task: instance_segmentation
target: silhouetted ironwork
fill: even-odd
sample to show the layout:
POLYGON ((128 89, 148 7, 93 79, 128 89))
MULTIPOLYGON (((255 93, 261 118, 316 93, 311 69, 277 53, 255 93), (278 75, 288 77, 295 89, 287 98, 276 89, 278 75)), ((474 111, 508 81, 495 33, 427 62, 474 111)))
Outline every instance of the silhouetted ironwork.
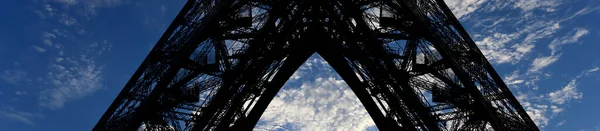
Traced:
POLYGON ((288 79, 312 54, 317 53, 323 57, 347 83, 362 103, 380 130, 485 130, 491 128, 495 130, 516 130, 520 131, 539 130, 523 108, 442 0, 189 0, 150 53, 94 128, 94 130, 224 130, 249 130, 254 127, 270 102, 288 79))

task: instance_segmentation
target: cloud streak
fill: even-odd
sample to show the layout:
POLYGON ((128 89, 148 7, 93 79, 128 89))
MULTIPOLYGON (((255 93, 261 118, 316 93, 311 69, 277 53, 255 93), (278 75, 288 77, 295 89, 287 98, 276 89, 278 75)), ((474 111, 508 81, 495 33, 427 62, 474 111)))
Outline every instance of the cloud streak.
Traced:
MULTIPOLYGON (((505 83, 515 92, 521 103, 540 128, 544 128, 554 116, 565 111, 566 103, 583 98, 583 94, 577 90, 577 77, 567 81, 556 89, 544 89, 545 93, 540 91, 537 82, 552 77, 552 72, 544 71, 554 63, 559 62, 562 55, 561 48, 566 45, 575 43, 590 33, 587 29, 567 26, 561 25, 579 16, 587 14, 599 8, 585 7, 565 10, 562 6, 570 1, 550 0, 524 0, 492 1, 474 0, 452 1, 448 0, 448 4, 456 16, 461 18, 461 23, 465 24, 477 45, 489 61, 496 66, 510 66, 514 71, 505 75, 505 83), (538 48, 547 46, 548 54, 544 54, 544 48, 538 48), (531 56, 535 52, 539 56, 531 56), (534 87, 532 88, 518 88, 520 87, 534 87), (513 65, 504 64, 509 63, 513 65)), ((599 69, 593 68, 586 72, 592 72, 599 69)))
POLYGON ((548 94, 549 98, 552 103, 561 105, 568 101, 573 100, 580 99, 583 97, 583 93, 577 91, 576 86, 578 85, 576 84, 577 80, 575 79, 573 79, 564 87, 560 90, 555 91, 548 94))
POLYGON ((0 118, 3 118, 12 120, 27 124, 28 125, 33 126, 34 124, 33 119, 37 118, 38 117, 42 117, 39 115, 15 110, 13 107, 6 107, 6 106, 1 109, 0 110, 0 118))
POLYGON ((53 0, 53 2, 55 2, 64 5, 62 6, 74 7, 81 11, 82 15, 85 17, 90 17, 97 14, 99 8, 108 7, 113 7, 121 5, 127 2, 127 0, 53 0))
POLYGON ((582 77, 590 75, 592 73, 597 72, 600 68, 600 67, 595 67, 584 71, 577 76, 571 79, 571 81, 565 86, 562 89, 554 91, 548 94, 549 98, 552 103, 560 105, 564 104, 569 101, 581 99, 583 97, 583 93, 578 91, 576 87, 577 87, 578 80, 582 77))
POLYGON ((488 0, 445 0, 446 4, 450 7, 454 14, 458 19, 460 19, 464 16, 467 16, 478 9, 479 7, 480 9, 481 4, 485 3, 488 0))
POLYGON ((552 41, 548 46, 548 47, 551 51, 551 55, 550 56, 546 56, 535 58, 535 59, 532 63, 531 67, 529 68, 528 72, 536 72, 554 63, 559 59, 561 55, 559 52, 562 46, 566 45, 567 44, 575 43, 582 37, 588 34, 590 32, 586 29, 578 28, 576 28, 567 35, 560 38, 557 38, 553 40, 552 41))
POLYGON ((42 48, 38 46, 32 46, 33 49, 37 52, 42 53, 46 52, 46 49, 42 48))
MULTIPOLYGON (((590 75, 600 70, 600 67, 595 67, 582 71, 580 74, 574 77, 565 85, 561 88, 544 94, 536 93, 532 92, 528 93, 518 92, 517 98, 537 125, 542 128, 547 126, 550 120, 559 114, 565 111, 566 104, 573 101, 578 100, 583 98, 583 93, 577 90, 578 80, 583 77, 590 75)), ((515 76, 511 75, 506 78, 511 78, 515 76)))
POLYGON ((536 72, 550 65, 555 62, 559 59, 560 55, 550 55, 552 56, 547 56, 535 58, 529 70, 527 71, 532 72, 536 72))

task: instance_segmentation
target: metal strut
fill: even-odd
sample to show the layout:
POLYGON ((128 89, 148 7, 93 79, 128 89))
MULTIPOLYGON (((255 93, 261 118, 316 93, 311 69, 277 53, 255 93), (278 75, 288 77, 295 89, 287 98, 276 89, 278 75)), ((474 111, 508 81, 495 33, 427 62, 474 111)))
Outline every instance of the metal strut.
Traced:
POLYGON ((250 130, 255 126, 273 98, 294 72, 314 53, 319 53, 346 82, 361 102, 380 130, 417 130, 430 131, 481 130, 492 128, 497 131, 539 130, 509 89, 481 52, 465 30, 442 0, 212 0, 188 0, 172 23, 95 126, 93 131, 149 130, 250 130))

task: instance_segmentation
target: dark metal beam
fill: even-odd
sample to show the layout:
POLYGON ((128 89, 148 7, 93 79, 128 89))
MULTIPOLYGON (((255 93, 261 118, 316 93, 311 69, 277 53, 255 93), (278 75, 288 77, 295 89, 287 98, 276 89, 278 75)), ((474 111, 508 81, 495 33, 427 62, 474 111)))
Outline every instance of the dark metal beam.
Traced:
POLYGON ((363 105, 379 129, 386 130, 483 130, 488 123, 496 130, 539 130, 490 64, 442 0, 337 0, 309 0, 305 1, 283 0, 189 0, 150 53, 102 117, 93 130, 136 130, 143 123, 150 129, 201 130, 225 129, 244 130, 252 129, 277 93, 293 73, 315 52, 321 55, 347 83, 363 105), (246 26, 237 26, 239 11, 248 7, 264 9, 265 12, 244 17, 246 26), (368 7, 391 13, 387 22, 377 14, 366 12, 368 7), (420 89, 442 96, 446 100, 428 101, 420 89), (236 40, 244 43, 243 48, 231 50, 224 40, 236 40), (414 77, 430 74, 437 79, 430 81, 414 77), (450 125, 443 123, 449 120, 464 122, 450 125), (441 110, 459 115, 444 116, 441 110), (250 20, 260 25, 248 28, 250 20), (385 30, 371 26, 386 24, 385 30), (425 63, 417 62, 421 55, 425 56, 425 63), (394 45, 383 43, 394 39, 394 45), (432 82, 442 82, 447 84, 432 84, 432 82))

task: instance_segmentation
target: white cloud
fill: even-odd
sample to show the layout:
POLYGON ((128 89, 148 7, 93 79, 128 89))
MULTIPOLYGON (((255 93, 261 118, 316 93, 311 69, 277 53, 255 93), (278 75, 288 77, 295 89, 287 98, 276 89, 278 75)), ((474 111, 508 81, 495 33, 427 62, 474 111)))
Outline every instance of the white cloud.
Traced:
POLYGON ((43 48, 38 46, 32 46, 33 49, 37 52, 42 53, 46 52, 46 49, 43 48))
POLYGON ((303 64, 303 65, 299 67, 297 71, 293 73, 289 80, 290 82, 303 81, 301 78, 307 78, 326 77, 331 75, 334 73, 332 68, 329 65, 322 57, 317 54, 315 54, 308 59, 303 64))
POLYGON ((523 94, 520 91, 516 97, 524 108, 530 117, 536 124, 538 127, 543 128, 547 126, 552 119, 560 113, 564 111, 565 111, 564 107, 560 107, 560 105, 548 104, 543 104, 547 102, 544 101, 550 101, 548 96, 544 95, 536 96, 531 96, 535 94, 523 94))
POLYGON ((63 62, 61 61, 65 59, 61 57, 57 57, 55 60, 56 64, 57 63, 63 62))
POLYGON ((55 12, 55 11, 52 7, 51 5, 47 4, 44 5, 44 11, 45 9, 46 13, 47 11, 49 16, 53 16, 55 12))
POLYGON ((343 80, 330 77, 328 78, 317 78, 313 81, 304 83, 298 88, 285 89, 280 91, 270 104, 262 116, 261 121, 257 126, 256 130, 271 130, 280 129, 287 125, 292 125, 292 128, 299 130, 365 130, 369 127, 373 127, 374 123, 358 99, 345 83, 343 80))
POLYGON ((42 38, 43 44, 50 48, 59 49, 63 48, 62 47, 62 45, 54 42, 54 38, 55 40, 57 36, 56 34, 58 34, 60 36, 64 35, 60 33, 56 30, 54 31, 55 33, 46 32, 42 33, 42 38))
POLYGON ((515 32, 510 34, 496 33, 490 36, 486 37, 481 40, 476 42, 479 48, 489 61, 497 63, 508 63, 510 62, 515 63, 521 60, 525 55, 529 53, 534 46, 533 44, 526 43, 520 44, 516 44, 509 46, 508 44, 520 37, 521 32, 515 32))
POLYGON ((85 4, 88 6, 110 6, 117 5, 121 4, 124 0, 53 0, 56 2, 67 5, 72 5, 85 4))
POLYGON ((83 15, 87 17, 88 16, 97 14, 97 9, 103 7, 112 7, 124 4, 125 0, 52 0, 65 6, 73 7, 83 9, 84 13, 83 15))
POLYGON ((564 120, 560 121, 557 125, 557 127, 560 126, 564 125, 566 122, 566 120, 564 120))
MULTIPOLYGON (((530 116, 536 123, 540 128, 544 128, 553 117, 567 110, 565 108, 566 104, 572 101, 582 99, 583 97, 583 93, 577 90, 577 80, 582 77, 598 71, 600 67, 594 67, 587 70, 582 71, 580 75, 575 76, 568 84, 561 88, 557 90, 547 93, 542 94, 538 96, 539 93, 534 92, 524 93, 519 91, 516 96, 518 100, 525 109, 530 116)), ((539 80, 539 74, 532 75, 528 73, 526 74, 519 75, 517 70, 504 78, 507 83, 518 80, 524 79, 528 81, 535 81, 539 80)))
MULTIPOLYGON (((501 1, 493 3, 482 0, 455 0, 446 2, 453 11, 456 16, 460 18, 464 15, 473 13, 475 10, 480 9, 486 10, 492 12, 502 9, 504 11, 511 10, 506 5, 513 5, 515 9, 519 9, 523 12, 514 16, 498 16, 494 15, 474 16, 475 21, 491 21, 493 26, 488 26, 482 29, 476 29, 485 31, 487 32, 470 32, 475 35, 474 39, 486 57, 493 63, 509 63, 516 64, 529 54, 535 46, 538 39, 542 39, 552 35, 560 28, 560 22, 564 21, 567 19, 555 18, 549 18, 544 14, 532 16, 531 9, 539 7, 550 8, 560 5, 560 2, 533 0, 514 0, 509 2, 501 1), (519 28, 516 30, 510 30, 510 29, 519 28), (520 25, 526 25, 523 27, 520 25)), ((470 19, 465 19, 461 21, 470 21, 470 19)), ((486 12, 477 12, 481 14, 486 12)))
POLYGON ((590 32, 586 29, 578 28, 576 28, 567 35, 560 38, 557 38, 552 41, 548 46, 548 47, 551 51, 551 55, 550 56, 546 56, 535 58, 535 60, 533 61, 531 66, 528 71, 531 72, 536 72, 548 66, 557 61, 560 57, 560 52, 559 54, 560 47, 566 44, 574 43, 578 41, 582 36, 584 36, 590 32))
POLYGON ((531 67, 528 70, 528 72, 535 72, 540 70, 546 67, 555 62, 559 59, 560 55, 550 55, 552 56, 539 57, 535 59, 532 63, 531 67))
POLYGON ((67 26, 69 26, 77 24, 77 19, 74 18, 66 14, 62 14, 60 20, 59 18, 59 22, 67 26))
MULTIPOLYGON (((508 20, 501 20, 500 24, 494 23, 496 27, 485 27, 483 30, 489 31, 482 33, 476 33, 474 39, 480 39, 477 43, 481 50, 492 63, 517 63, 522 60, 527 60, 528 54, 533 51, 533 47, 540 45, 538 41, 550 39, 552 41, 548 43, 548 48, 552 54, 534 58, 525 75, 515 71, 505 77, 506 84, 511 87, 519 91, 528 90, 528 88, 514 88, 518 86, 526 86, 533 87, 533 92, 523 95, 518 96, 519 100, 530 116, 540 128, 544 128, 553 117, 565 111, 565 103, 582 98, 582 93, 577 90, 576 78, 571 82, 562 88, 558 90, 546 93, 538 93, 537 81, 550 77, 551 73, 542 72, 542 70, 558 61, 561 56, 560 47, 567 44, 575 43, 582 37, 590 33, 587 29, 580 28, 576 28, 560 37, 556 36, 557 32, 562 28, 561 23, 583 14, 589 13, 589 10, 584 8, 580 10, 572 16, 561 16, 553 18, 551 13, 545 13, 534 15, 531 12, 533 7, 548 11, 555 11, 551 8, 557 7, 559 3, 543 5, 530 5, 526 2, 536 3, 541 1, 515 1, 520 4, 514 7, 522 10, 521 15, 513 17, 510 14, 508 20), (505 28, 518 28, 513 32, 497 33, 504 31, 505 28), (486 37, 480 34, 491 34, 486 37), (507 24, 505 21, 513 22, 507 24)), ((600 69, 593 68, 585 72, 594 72, 600 69)), ((590 74, 584 72, 583 74, 590 74)))
POLYGON ((52 64, 53 70, 47 74, 49 85, 53 88, 42 91, 39 100, 39 105, 51 109, 58 109, 62 107, 68 101, 73 99, 77 99, 88 95, 98 90, 101 86, 102 76, 101 78, 102 71, 102 67, 97 66, 94 61, 83 56, 78 59, 67 58, 61 63, 52 64))
MULTIPOLYGON (((473 15, 472 18, 463 18, 463 23, 475 22, 474 27, 482 27, 481 25, 494 25, 474 29, 481 32, 469 32, 474 36, 473 38, 482 52, 490 62, 498 64, 507 63, 515 64, 528 57, 528 56, 538 44, 538 40, 550 39, 558 30, 562 28, 560 24, 573 18, 590 12, 590 9, 586 8, 579 10, 571 16, 556 16, 555 7, 559 6, 563 3, 556 0, 543 1, 541 0, 526 0, 496 1, 481 2, 484 4, 474 4, 480 1, 469 0, 465 1, 446 1, 455 14, 460 14, 471 8, 477 8, 482 10, 476 12, 480 15, 473 15), (533 14, 534 9, 540 9, 550 12, 533 14), (497 15, 498 11, 507 12, 500 16, 497 15)), ((575 40, 579 37, 573 37, 569 36, 569 39, 566 38, 556 42, 570 42, 569 40, 575 40)), ((585 30, 581 29, 578 36, 580 37, 586 34, 585 30)))
POLYGON ((550 101, 553 103, 558 104, 564 104, 569 101, 574 100, 580 99, 583 97, 583 93, 579 92, 576 87, 577 87, 577 80, 584 74, 588 74, 588 72, 596 70, 598 69, 594 68, 593 69, 584 71, 582 74, 572 79, 566 86, 559 90, 549 93, 548 96, 550 97, 550 101))
POLYGON ((44 44, 51 47, 57 54, 50 56, 52 60, 49 66, 51 70, 46 73, 46 78, 42 80, 48 88, 41 91, 38 100, 38 104, 39 106, 55 110, 64 106, 64 104, 71 100, 82 98, 98 90, 101 86, 102 76, 102 66, 98 66, 95 62, 93 58, 88 57, 88 55, 95 57, 105 51, 110 50, 110 44, 106 42, 100 43, 93 42, 89 47, 82 50, 67 50, 53 40, 58 36, 63 37, 70 37, 61 32, 54 30, 54 33, 50 33, 46 32, 42 34, 44 44))
POLYGON ((524 11, 529 11, 535 9, 542 9, 546 11, 551 12, 555 10, 554 7, 555 7, 561 4, 558 0, 516 0, 513 7, 522 9, 524 11))
POLYGON ((70 5, 75 5, 77 1, 78 0, 56 0, 56 2, 57 2, 70 5))
POLYGON ((0 110, 0 118, 6 118, 12 120, 18 121, 29 125, 34 125, 33 120, 36 116, 37 117, 39 116, 31 113, 19 111, 16 110, 12 107, 4 107, 4 108, 0 110))
POLYGON ((123 0, 52 0, 50 1, 42 1, 43 9, 47 16, 55 16, 55 19, 44 19, 48 22, 56 22, 64 27, 76 27, 72 28, 56 29, 45 31, 41 35, 43 44, 46 51, 51 51, 54 53, 48 57, 52 60, 48 66, 50 70, 45 72, 46 77, 41 80, 47 88, 40 91, 40 96, 38 96, 38 104, 39 106, 55 110, 60 108, 70 101, 84 97, 93 93, 102 87, 102 73, 103 67, 95 62, 95 58, 105 52, 110 51, 111 45, 105 40, 99 40, 99 42, 92 42, 89 44, 84 43, 78 38, 85 39, 79 36, 88 36, 84 25, 76 26, 81 20, 88 20, 96 13, 96 9, 102 7, 110 7, 122 4, 123 0), (52 8, 49 3, 57 4, 66 8, 52 8), (74 14, 71 12, 79 12, 74 14))
POLYGON ((297 80, 301 78, 303 76, 301 75, 305 75, 303 73, 299 72, 294 72, 292 76, 291 75, 290 80, 297 80))
POLYGON ((570 32, 569 35, 559 38, 553 40, 548 46, 549 49, 551 49, 553 55, 554 54, 561 48, 559 47, 566 44, 575 43, 583 36, 587 35, 589 32, 587 29, 577 28, 573 30, 575 31, 570 32))
POLYGON ((493 17, 485 19, 504 19, 506 20, 496 21, 492 24, 496 26, 485 27, 483 30, 487 30, 487 32, 475 32, 474 40, 482 52, 491 63, 496 63, 500 64, 505 63, 509 63, 516 64, 529 54, 535 46, 538 40, 546 38, 553 35, 560 27, 559 21, 542 17, 536 17, 516 16, 513 18, 493 17), (507 28, 511 29, 518 28, 517 30, 497 30, 507 28), (477 37, 482 35, 482 34, 488 35, 483 37, 477 37))
POLYGON ((552 92, 548 93, 548 99, 551 103, 556 104, 556 106, 552 106, 552 111, 555 115, 556 114, 561 112, 564 111, 564 108, 560 107, 559 106, 567 103, 574 100, 578 100, 583 98, 583 93, 577 90, 577 82, 581 77, 589 75, 600 70, 600 67, 593 67, 593 68, 586 70, 585 70, 581 73, 573 78, 567 85, 560 89, 552 92))
POLYGON ((547 116, 548 106, 543 104, 538 104, 540 99, 540 98, 533 96, 535 97, 530 96, 533 94, 525 94, 521 92, 518 92, 515 96, 526 111, 530 118, 535 122, 538 127, 542 128, 546 126, 547 125, 549 120, 551 119, 550 116, 547 116))
POLYGON ((505 76, 504 81, 508 87, 516 88, 516 86, 514 87, 512 86, 515 85, 521 84, 525 82, 518 74, 518 70, 513 72, 509 75, 507 76, 505 76))
POLYGON ((548 106, 547 105, 537 104, 532 104, 526 101, 522 102, 521 103, 526 111, 531 118, 536 124, 538 126, 542 128, 545 127, 550 119, 546 115, 548 110, 548 106))
POLYGON ((557 106, 552 105, 554 106, 551 106, 551 107, 553 114, 556 114, 561 112, 564 111, 564 108, 561 108, 557 106))
POLYGON ((600 70, 600 67, 594 67, 594 68, 587 70, 582 73, 583 74, 579 76, 581 76, 584 75, 582 76, 590 75, 588 74, 596 72, 600 70))
POLYGON ((25 95, 28 93, 25 91, 15 91, 15 94, 18 95, 25 95))
POLYGON ((486 2, 488 0, 445 0, 446 3, 452 11, 453 13, 457 18, 457 19, 461 19, 464 16, 466 16, 471 13, 480 8, 480 5, 486 2))
POLYGON ((28 74, 27 72, 20 70, 14 70, 10 71, 8 70, 4 70, 4 73, 3 71, 1 75, 0 73, 0 79, 1 79, 5 82, 11 84, 19 84, 27 78, 28 74))

